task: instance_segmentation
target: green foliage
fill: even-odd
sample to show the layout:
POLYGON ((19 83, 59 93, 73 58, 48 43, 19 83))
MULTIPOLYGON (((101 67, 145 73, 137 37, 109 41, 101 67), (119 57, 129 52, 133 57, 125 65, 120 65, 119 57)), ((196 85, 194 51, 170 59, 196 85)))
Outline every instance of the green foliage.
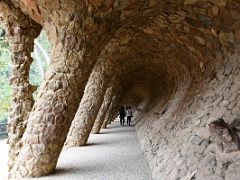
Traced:
POLYGON ((10 63, 11 55, 8 44, 5 39, 5 34, 2 28, 0 26, 0 122, 6 122, 7 120, 8 112, 7 114, 9 107, 10 109, 10 99, 12 91, 9 83, 10 69, 10 63))
MULTIPOLYGON (((29 79, 31 84, 33 84, 37 86, 39 86, 41 82, 41 76, 39 72, 39 68, 37 63, 35 59, 34 60, 31 66, 30 71, 30 76, 29 74, 30 78, 29 79)), ((38 37, 37 40, 42 46, 42 47, 49 55, 50 51, 49 53, 51 47, 49 42, 43 30, 38 37)), ((46 61, 42 61, 42 65, 45 72, 48 67, 48 65, 46 61)), ((43 60, 46 58, 42 55, 44 54, 40 54, 40 56, 39 56, 41 60, 43 60)))
MULTIPOLYGON (((35 59, 34 59, 33 63, 32 63, 30 68, 29 79, 30 83, 38 87, 39 87, 40 84, 42 80, 41 78, 41 74, 40 74, 38 65, 35 59)), ((37 40, 42 46, 42 48, 48 53, 46 54, 50 54, 50 51, 51 47, 49 42, 46 36, 44 31, 42 31, 38 37, 37 40)), ((48 65, 46 61, 43 61, 45 58, 41 52, 40 56, 39 56, 42 61, 42 65, 45 72, 46 71, 48 67, 48 65)), ((38 92, 38 88, 37 91, 33 93, 34 100, 36 97, 38 92)))
MULTIPOLYGON (((6 42, 4 30, 0 27, 0 123, 5 122, 7 121, 8 115, 8 111, 10 107, 10 105, 12 90, 10 85, 9 82, 10 73, 11 69, 10 64, 11 66, 11 54, 8 43, 6 42)), ((30 70, 29 79, 30 83, 39 86, 42 80, 39 72, 39 68, 37 62, 36 64, 36 60, 34 60, 31 66, 30 70)), ((42 46, 45 51, 49 54, 50 48, 51 48, 49 43, 43 31, 39 36, 37 40, 42 46)), ((48 66, 47 63, 43 61, 42 66, 43 64, 45 72, 48 66)), ((44 60, 44 57, 41 53, 40 58, 42 60, 44 60)), ((37 92, 34 95, 35 98, 37 92)))

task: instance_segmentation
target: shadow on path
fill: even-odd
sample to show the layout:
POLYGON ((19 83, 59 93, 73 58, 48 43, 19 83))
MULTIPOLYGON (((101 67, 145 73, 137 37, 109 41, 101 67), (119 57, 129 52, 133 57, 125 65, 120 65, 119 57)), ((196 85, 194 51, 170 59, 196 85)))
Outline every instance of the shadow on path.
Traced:
MULTIPOLYGON (((109 125, 107 129, 102 129, 100 134, 91 134, 87 146, 80 147, 76 147, 68 149, 63 150, 60 156, 55 173, 54 174, 39 178, 34 178, 34 180, 38 179, 49 180, 119 180, 150 180, 150 172, 146 161, 141 151, 140 147, 135 131, 134 126, 120 126, 118 120, 109 125)), ((7 149, 5 152, 7 157, 7 149)), ((0 161, 0 165, 2 168, 2 164, 0 161)), ((2 144, 0 144, 2 149, 2 144)))

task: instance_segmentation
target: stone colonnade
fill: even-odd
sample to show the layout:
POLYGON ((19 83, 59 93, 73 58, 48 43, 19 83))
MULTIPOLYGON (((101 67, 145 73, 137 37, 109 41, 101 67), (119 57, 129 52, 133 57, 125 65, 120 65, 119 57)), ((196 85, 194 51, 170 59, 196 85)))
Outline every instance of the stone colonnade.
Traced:
POLYGON ((226 177, 233 179, 238 177, 239 161, 239 151, 226 153, 218 150, 215 137, 209 133, 208 124, 218 118, 224 118, 228 124, 237 128, 234 123, 240 114, 239 103, 239 79, 240 3, 236 1, 216 0, 200 0, 160 1, 154 0, 110 1, 38 1, 14 0, 8 1, 0 0, 1 20, 4 24, 13 55, 13 68, 11 82, 14 89, 13 102, 9 124, 10 162, 10 178, 33 177, 45 175, 51 173, 55 170, 58 158, 64 144, 68 146, 80 146, 86 144, 90 132, 99 133, 100 127, 104 128, 115 118, 119 103, 127 101, 131 95, 131 102, 135 109, 136 129, 144 152, 151 168, 153 180, 159 177, 171 179, 193 177, 200 179, 204 177, 211 179, 222 179, 226 177), (33 106, 32 92, 35 88, 28 83, 28 73, 31 62, 30 54, 33 48, 33 41, 38 35, 42 27, 45 31, 52 45, 51 63, 39 90, 38 96, 33 106))

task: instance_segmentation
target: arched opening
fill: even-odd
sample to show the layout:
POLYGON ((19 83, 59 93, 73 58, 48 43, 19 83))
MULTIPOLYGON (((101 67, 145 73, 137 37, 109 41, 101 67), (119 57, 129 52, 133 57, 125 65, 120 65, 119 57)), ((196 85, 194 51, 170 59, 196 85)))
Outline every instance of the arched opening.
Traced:
POLYGON ((35 39, 34 44, 34 50, 32 54, 33 62, 31 65, 29 75, 29 80, 31 84, 37 87, 37 89, 34 93, 33 95, 34 99, 36 99, 38 88, 43 80, 45 73, 47 70, 50 63, 51 46, 49 41, 44 31, 45 30, 42 30, 38 37, 35 39))
MULTIPOLYGON (((5 33, 6 35, 5 31, 1 26, 0 29, 0 47, 1 51, 0 56, 0 69, 1 67, 0 76, 0 87, 1 95, 0 102, 1 106, 0 113, 0 121, 1 125, 0 138, 8 136, 7 135, 7 122, 9 115, 9 111, 11 102, 12 90, 9 80, 11 77, 11 51, 9 46, 6 40, 5 33)), ((46 71, 50 62, 50 60, 49 56, 51 47, 49 42, 44 32, 43 30, 35 41, 35 45, 33 53, 33 62, 30 69, 29 74, 29 83, 37 87, 41 84, 44 74, 46 71)), ((34 92, 34 97, 36 97, 37 93, 37 91, 34 92)))
POLYGON ((6 126, 7 128, 8 110, 10 107, 10 100, 12 92, 11 87, 9 83, 10 73, 10 63, 11 55, 8 44, 6 41, 5 37, 5 33, 4 29, 0 26, 0 77, 1 75, 0 82, 0 105, 1 103, 0 110, 0 138, 2 138, 6 137, 7 133, 6 126))

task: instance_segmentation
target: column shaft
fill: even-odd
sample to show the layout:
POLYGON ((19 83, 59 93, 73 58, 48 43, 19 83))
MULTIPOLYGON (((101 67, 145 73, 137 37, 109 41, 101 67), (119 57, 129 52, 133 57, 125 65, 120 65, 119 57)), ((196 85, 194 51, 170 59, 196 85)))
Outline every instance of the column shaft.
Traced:
MULTIPOLYGON (((94 32, 86 32, 82 33, 81 29, 75 24, 82 23, 82 21, 73 20, 68 22, 66 26, 52 24, 48 25, 47 34, 49 35, 52 46, 51 62, 47 71, 43 82, 40 87, 38 95, 32 111, 29 116, 27 128, 23 136, 23 144, 17 160, 10 174, 10 178, 35 177, 45 175, 54 172, 61 150, 66 139, 69 128, 76 112, 83 94, 84 88, 94 65, 95 60, 98 59, 100 48, 103 43, 98 38, 99 34, 94 32)), ((102 35, 102 40, 105 41, 105 40, 102 35)))
POLYGON ((82 146, 86 144, 90 133, 94 124, 96 118, 102 103, 103 103, 104 95, 106 91, 108 85, 110 76, 107 74, 111 72, 111 69, 106 69, 104 68, 104 64, 106 65, 104 60, 100 60, 95 66, 86 86, 83 97, 80 104, 77 112, 72 123, 65 145, 69 147, 76 146, 82 146))
POLYGON ((16 8, 12 5, 1 1, 0 4, 0 18, 3 22, 3 25, 6 32, 6 37, 10 47, 12 55, 11 56, 11 74, 10 83, 12 86, 13 93, 12 96, 11 108, 9 113, 10 115, 8 121, 8 132, 9 154, 8 166, 9 170, 11 170, 19 153, 22 144, 21 140, 26 127, 28 122, 28 118, 34 102, 33 99, 32 94, 37 88, 29 83, 29 74, 30 66, 33 60, 31 57, 31 53, 33 50, 34 44, 34 40, 39 34, 41 29, 40 25, 37 24, 27 16, 23 14, 20 10, 16 8))
POLYGON ((99 111, 93 127, 92 129, 92 133, 94 134, 98 134, 104 121, 104 119, 111 103, 113 96, 113 88, 111 87, 109 87, 106 92, 105 97, 104 95, 104 100, 99 111))
POLYGON ((112 99, 111 105, 110 105, 108 110, 104 119, 104 121, 101 128, 106 128, 108 124, 116 114, 118 108, 120 97, 119 99, 119 95, 115 95, 117 96, 114 96, 113 101, 112 99))

